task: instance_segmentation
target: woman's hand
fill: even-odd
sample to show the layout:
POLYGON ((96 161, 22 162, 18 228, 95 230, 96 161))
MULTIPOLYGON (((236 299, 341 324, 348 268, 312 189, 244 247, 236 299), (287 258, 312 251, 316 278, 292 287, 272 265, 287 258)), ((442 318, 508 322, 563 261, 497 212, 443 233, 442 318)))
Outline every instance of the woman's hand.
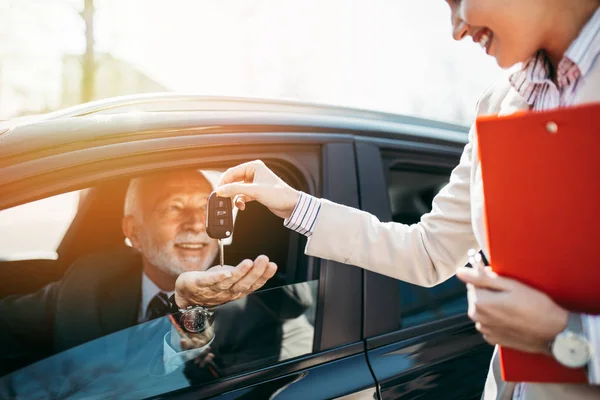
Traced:
POLYGON ((261 160, 251 161, 229 169, 223 174, 216 190, 219 196, 235 198, 234 203, 240 210, 244 210, 246 202, 255 200, 264 205, 272 212, 276 215, 282 218, 289 218, 293 211, 300 197, 300 193, 287 184, 267 167, 261 160))
POLYGON ((527 352, 549 354, 549 344, 555 337, 559 333, 565 329, 569 312, 559 306, 545 294, 515 280, 501 277, 488 268, 476 269, 462 267, 457 270, 457 277, 467 284, 468 304, 468 315, 475 323, 477 329, 482 333, 485 340, 494 345, 500 345, 527 352))

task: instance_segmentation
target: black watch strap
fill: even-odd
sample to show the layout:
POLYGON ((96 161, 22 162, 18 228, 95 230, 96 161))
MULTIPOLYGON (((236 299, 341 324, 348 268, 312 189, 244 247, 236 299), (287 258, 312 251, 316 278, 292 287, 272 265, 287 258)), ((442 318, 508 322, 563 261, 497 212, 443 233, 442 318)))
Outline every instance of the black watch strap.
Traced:
POLYGON ((177 305, 175 301, 175 295, 174 293, 168 298, 168 302, 170 310, 170 311, 172 314, 179 313, 181 310, 177 305))

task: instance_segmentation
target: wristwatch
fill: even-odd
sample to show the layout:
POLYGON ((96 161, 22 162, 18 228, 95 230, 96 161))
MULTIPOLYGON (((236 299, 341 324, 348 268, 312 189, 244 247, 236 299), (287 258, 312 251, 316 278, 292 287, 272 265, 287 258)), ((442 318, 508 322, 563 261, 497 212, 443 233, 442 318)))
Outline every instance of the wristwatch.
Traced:
POLYGON ((175 301, 175 296, 173 293, 168 299, 171 312, 175 320, 183 330, 189 333, 200 333, 213 324, 214 318, 214 311, 199 305, 192 305, 182 309, 178 307, 175 301))
POLYGON ((569 312, 567 326, 564 331, 558 334, 550 345, 551 352, 554 358, 561 364, 570 368, 580 368, 586 366, 592 357, 592 349, 590 344, 584 334, 582 321, 580 314, 569 312))

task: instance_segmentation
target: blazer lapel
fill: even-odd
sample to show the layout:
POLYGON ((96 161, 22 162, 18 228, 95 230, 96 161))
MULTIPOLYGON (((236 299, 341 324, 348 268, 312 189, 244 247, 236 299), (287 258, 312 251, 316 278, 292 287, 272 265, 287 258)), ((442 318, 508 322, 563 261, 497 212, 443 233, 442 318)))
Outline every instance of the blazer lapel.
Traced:
POLYGON ((498 111, 498 116, 509 115, 519 111, 525 111, 530 109, 530 105, 526 101, 515 89, 511 87, 508 93, 501 103, 499 113, 498 111))
POLYGON ((588 73, 583 82, 579 84, 580 86, 578 89, 575 100, 575 104, 578 104, 594 102, 600 102, 600 61, 596 61, 596 63, 588 73))
MULTIPOLYGON (((483 214, 485 216, 483 193, 483 184, 479 159, 478 144, 478 139, 476 133, 471 139, 473 146, 472 154, 471 187, 471 211, 473 216, 472 228, 479 244, 482 248, 485 255, 489 257, 487 230, 485 226, 483 214)), ((487 107, 486 113, 495 114, 499 116, 512 114, 516 112, 528 110, 530 106, 525 100, 514 88, 510 87, 506 95, 501 101, 499 100, 487 107)), ((507 81, 506 85, 511 85, 507 81)))
POLYGON ((99 304, 100 321, 102 329, 104 335, 134 326, 137 322, 137 318, 141 299, 141 284, 142 270, 141 261, 138 257, 134 265, 124 262, 120 269, 121 273, 117 274, 104 285, 101 304, 99 304))

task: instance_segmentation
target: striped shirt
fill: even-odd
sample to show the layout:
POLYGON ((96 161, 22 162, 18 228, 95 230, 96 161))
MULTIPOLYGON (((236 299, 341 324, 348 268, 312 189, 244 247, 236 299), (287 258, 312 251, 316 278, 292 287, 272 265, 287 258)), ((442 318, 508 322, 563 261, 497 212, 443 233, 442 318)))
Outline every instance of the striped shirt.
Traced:
POLYGON ((552 80, 551 72, 552 67, 544 51, 540 51, 526 63, 522 69, 514 73, 509 77, 509 81, 518 93, 531 105, 533 110, 539 111, 552 109, 572 105, 580 82, 590 70, 600 53, 600 8, 594 14, 567 50, 557 67, 556 74, 557 86, 552 80))
POLYGON ((301 192, 300 197, 296 205, 294 210, 289 218, 284 220, 284 226, 297 232, 310 237, 321 207, 320 199, 318 199, 305 193, 301 192))

